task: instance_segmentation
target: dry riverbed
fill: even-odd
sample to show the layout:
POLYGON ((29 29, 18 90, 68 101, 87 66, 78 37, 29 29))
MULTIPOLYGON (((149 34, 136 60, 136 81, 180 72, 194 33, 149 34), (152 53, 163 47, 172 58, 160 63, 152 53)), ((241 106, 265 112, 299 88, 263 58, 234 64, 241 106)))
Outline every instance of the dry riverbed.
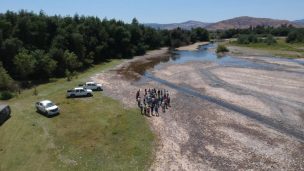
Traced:
MULTIPOLYGON (((304 65, 297 63, 271 60, 270 58, 262 57, 257 60, 255 56, 238 56, 238 57, 264 64, 269 63, 280 66, 280 70, 269 70, 240 67, 225 67, 213 62, 191 62, 180 64, 164 63, 153 70, 153 66, 161 61, 166 63, 171 58, 167 48, 150 52, 146 55, 129 60, 111 70, 96 75, 91 79, 104 84, 105 94, 121 101, 127 107, 136 107, 135 98, 135 93, 137 89, 154 88, 168 89, 171 95, 172 106, 165 114, 161 113, 159 117, 147 118, 158 139, 156 147, 154 161, 150 170, 265 170, 304 170, 304 79, 304 65), (142 76, 145 70, 149 71, 150 75, 142 76)), ((198 47, 191 46, 182 50, 193 50, 198 47)))

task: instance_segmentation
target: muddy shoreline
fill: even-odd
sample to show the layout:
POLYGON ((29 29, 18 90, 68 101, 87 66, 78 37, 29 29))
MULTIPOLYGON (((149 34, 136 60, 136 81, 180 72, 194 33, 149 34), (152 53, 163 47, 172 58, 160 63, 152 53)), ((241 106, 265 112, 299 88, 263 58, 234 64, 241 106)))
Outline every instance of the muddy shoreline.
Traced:
POLYGON ((147 52, 145 55, 141 56, 137 56, 133 58, 133 59, 123 63, 117 67, 115 69, 119 75, 123 75, 125 79, 131 80, 133 81, 138 79, 143 75, 145 71, 150 69, 152 68, 156 65, 162 62, 165 62, 169 61, 171 55, 169 49, 170 48, 162 48, 160 49, 147 52))
POLYGON ((278 65, 281 70, 269 70, 261 68, 252 68, 232 66, 222 66, 215 62, 204 62, 200 61, 181 63, 166 63, 172 54, 166 48, 157 51, 153 51, 144 56, 138 57, 131 60, 127 60, 122 64, 111 70, 94 76, 93 80, 103 83, 105 87, 105 94, 121 101, 127 107, 136 107, 134 94, 137 89, 154 88, 166 89, 170 91, 173 107, 159 117, 146 118, 159 139, 155 153, 155 157, 150 170, 244 170, 250 169, 257 170, 304 170, 304 144, 302 140, 304 133, 304 98, 304 78, 299 73, 304 72, 304 64, 287 61, 278 61, 262 56, 257 61, 254 55, 242 56, 237 56, 260 64, 278 65), (162 63, 160 68, 153 69, 154 64, 162 63), (199 97, 212 97, 213 100, 199 97))

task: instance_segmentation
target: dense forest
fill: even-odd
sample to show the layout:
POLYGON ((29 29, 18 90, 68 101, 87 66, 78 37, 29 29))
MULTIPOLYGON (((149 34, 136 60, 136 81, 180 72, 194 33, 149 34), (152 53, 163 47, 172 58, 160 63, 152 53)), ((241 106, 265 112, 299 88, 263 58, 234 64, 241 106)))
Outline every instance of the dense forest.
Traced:
POLYGON ((148 50, 157 49, 164 46, 176 47, 196 42, 209 40, 209 34, 207 30, 199 28, 190 30, 183 30, 179 28, 172 30, 158 30, 141 25, 135 18, 130 24, 115 20, 100 19, 96 17, 73 15, 75 16, 49 16, 41 12, 38 14, 32 12, 22 11, 17 13, 9 11, 0 15, 0 90, 13 89, 12 83, 16 80, 22 83, 34 80, 47 80, 52 77, 64 77, 83 70, 90 67, 91 65, 107 61, 108 59, 119 58, 128 58, 137 55, 142 55, 148 50))

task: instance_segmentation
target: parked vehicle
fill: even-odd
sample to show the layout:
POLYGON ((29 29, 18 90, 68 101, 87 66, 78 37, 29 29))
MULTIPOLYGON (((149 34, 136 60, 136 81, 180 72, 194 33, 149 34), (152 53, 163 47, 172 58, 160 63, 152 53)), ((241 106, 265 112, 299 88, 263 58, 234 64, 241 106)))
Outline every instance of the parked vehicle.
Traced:
POLYGON ((37 111, 48 116, 51 116, 56 115, 60 113, 59 107, 54 104, 54 103, 49 100, 44 100, 39 102, 38 103, 37 101, 35 106, 36 106, 37 111))
POLYGON ((103 90, 102 85, 103 84, 98 84, 94 82, 87 82, 84 84, 79 85, 83 87, 83 88, 90 89, 94 91, 102 91, 103 90))
POLYGON ((2 125, 6 120, 10 118, 11 110, 9 106, 10 105, 4 105, 0 104, 0 125, 2 125))
POLYGON ((68 99, 70 97, 81 97, 88 96, 86 97, 90 96, 93 96, 92 91, 91 89, 87 89, 82 87, 78 87, 70 90, 67 90, 67 95, 68 99))

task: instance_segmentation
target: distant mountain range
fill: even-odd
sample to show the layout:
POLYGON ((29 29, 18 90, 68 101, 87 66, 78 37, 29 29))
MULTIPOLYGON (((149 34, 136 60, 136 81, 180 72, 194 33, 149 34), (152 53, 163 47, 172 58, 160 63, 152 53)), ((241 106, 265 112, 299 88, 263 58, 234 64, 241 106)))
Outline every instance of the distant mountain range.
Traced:
POLYGON ((149 26, 153 28, 160 29, 167 29, 169 30, 179 27, 183 29, 187 29, 190 30, 192 28, 196 28, 200 27, 204 28, 211 23, 207 23, 196 21, 191 20, 189 21, 188 21, 180 23, 163 24, 153 23, 147 23, 143 25, 149 26))
POLYGON ((251 26, 254 27, 261 25, 259 26, 267 26, 278 27, 284 24, 290 25, 289 24, 296 26, 294 27, 300 27, 300 25, 287 20, 278 20, 266 18, 258 18, 250 17, 244 16, 246 17, 239 17, 231 19, 218 22, 207 26, 206 29, 212 30, 216 30, 220 29, 221 30, 237 28, 241 29, 248 28, 251 26))
POLYGON ((295 22, 293 23, 304 24, 304 19, 300 20, 296 20, 292 22, 295 22))
POLYGON ((179 27, 185 29, 197 28, 200 27, 205 28, 209 30, 222 30, 236 28, 241 28, 239 29, 245 28, 249 28, 250 26, 255 27, 259 25, 264 26, 269 26, 278 27, 284 24, 296 26, 294 27, 304 27, 304 20, 291 21, 285 20, 281 20, 265 18, 257 18, 245 16, 242 17, 238 17, 231 19, 221 21, 214 23, 209 23, 197 21, 188 21, 180 23, 164 24, 150 23, 146 23, 145 25, 153 28, 160 29, 166 29, 170 30, 179 27))

